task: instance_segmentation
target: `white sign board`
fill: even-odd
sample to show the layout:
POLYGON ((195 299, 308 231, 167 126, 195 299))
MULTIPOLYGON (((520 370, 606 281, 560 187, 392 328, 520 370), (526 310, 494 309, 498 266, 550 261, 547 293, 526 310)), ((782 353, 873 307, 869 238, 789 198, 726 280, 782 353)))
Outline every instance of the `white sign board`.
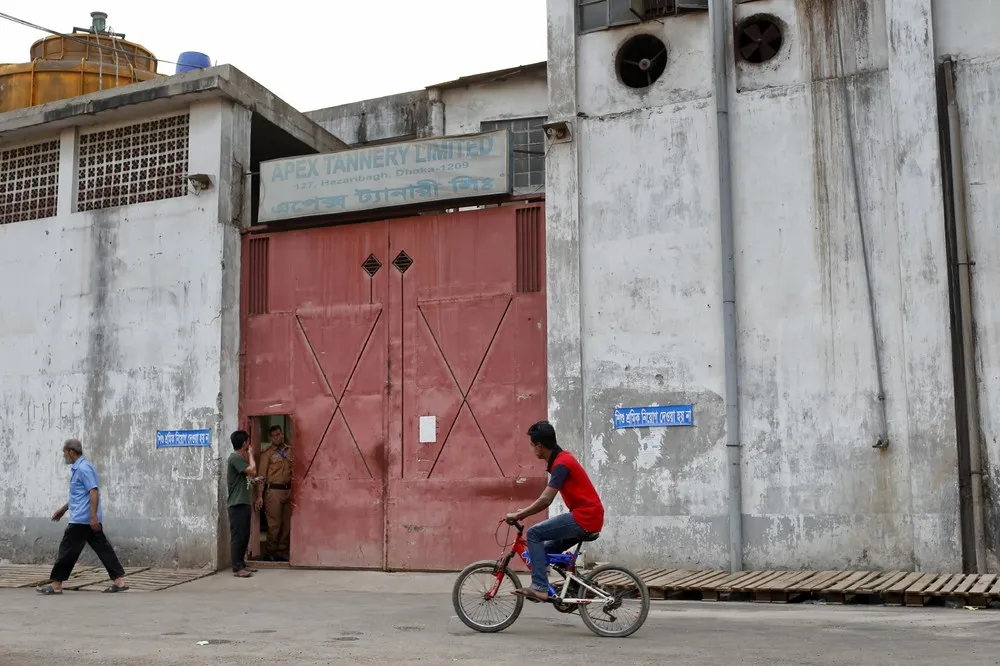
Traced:
POLYGON ((421 416, 419 419, 419 443, 432 443, 436 442, 436 417, 432 416, 421 416))
POLYGON ((262 162, 260 169, 260 198, 258 222, 266 222, 320 215, 334 215, 382 208, 450 201, 510 193, 511 155, 508 130, 454 137, 441 137, 326 154, 312 155, 262 162))

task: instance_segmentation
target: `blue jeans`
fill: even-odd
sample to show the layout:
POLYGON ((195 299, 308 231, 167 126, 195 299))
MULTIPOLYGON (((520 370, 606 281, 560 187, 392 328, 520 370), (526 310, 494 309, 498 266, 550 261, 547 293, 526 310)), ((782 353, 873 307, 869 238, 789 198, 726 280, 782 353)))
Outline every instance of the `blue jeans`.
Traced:
POLYGON ((531 587, 540 592, 548 593, 549 587, 546 560, 546 554, 553 554, 562 552, 576 543, 586 532, 578 526, 571 513, 565 513, 546 520, 528 529, 526 535, 532 575, 531 587))

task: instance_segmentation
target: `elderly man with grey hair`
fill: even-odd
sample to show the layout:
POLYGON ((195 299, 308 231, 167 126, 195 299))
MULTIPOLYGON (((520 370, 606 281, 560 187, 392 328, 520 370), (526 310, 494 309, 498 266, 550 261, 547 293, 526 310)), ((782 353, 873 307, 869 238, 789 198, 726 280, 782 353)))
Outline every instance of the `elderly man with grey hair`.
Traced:
POLYGON ((128 590, 124 582, 125 572, 103 530, 103 512, 100 504, 98 476, 92 464, 84 458, 82 443, 76 439, 69 439, 64 443, 63 450, 64 463, 71 466, 68 502, 54 513, 51 520, 58 522, 68 511, 70 515, 68 526, 60 543, 57 560, 50 575, 51 583, 38 589, 39 593, 45 595, 62 594, 63 583, 68 580, 85 544, 91 546, 106 569, 112 584, 105 589, 106 594, 128 590))

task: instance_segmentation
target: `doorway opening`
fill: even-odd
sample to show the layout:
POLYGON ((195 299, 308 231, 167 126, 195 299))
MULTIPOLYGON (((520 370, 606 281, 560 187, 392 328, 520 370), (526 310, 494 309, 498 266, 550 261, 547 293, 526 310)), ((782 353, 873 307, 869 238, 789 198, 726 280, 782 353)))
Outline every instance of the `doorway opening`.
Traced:
POLYGON ((248 556, 256 564, 264 564, 275 567, 287 567, 289 560, 292 502, 293 429, 290 415, 261 415, 250 418, 249 430, 258 472, 257 483, 255 487, 251 526, 251 535, 248 556))

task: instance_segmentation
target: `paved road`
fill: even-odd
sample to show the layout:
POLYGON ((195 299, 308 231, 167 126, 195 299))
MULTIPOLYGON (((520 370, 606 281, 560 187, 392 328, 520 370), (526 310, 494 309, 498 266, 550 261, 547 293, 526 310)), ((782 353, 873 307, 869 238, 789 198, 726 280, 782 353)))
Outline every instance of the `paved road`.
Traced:
POLYGON ((453 576, 291 571, 264 571, 248 581, 220 575, 161 592, 112 595, 78 592, 40 599, 32 590, 0 590, 0 665, 48 664, 309 664, 526 664, 537 654, 546 663, 811 665, 818 664, 886 665, 891 664, 1000 664, 1000 612, 935 609, 661 602, 655 605, 643 630, 628 639, 599 639, 586 629, 577 616, 560 615, 550 608, 528 603, 518 622, 502 634, 484 635, 467 630, 454 615, 449 594, 453 576))

